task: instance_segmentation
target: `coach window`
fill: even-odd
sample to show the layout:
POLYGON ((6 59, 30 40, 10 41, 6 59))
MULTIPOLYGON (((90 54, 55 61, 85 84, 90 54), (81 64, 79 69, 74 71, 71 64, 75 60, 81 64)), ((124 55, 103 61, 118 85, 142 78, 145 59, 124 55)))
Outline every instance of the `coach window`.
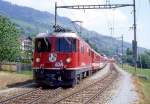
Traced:
POLYGON ((40 39, 36 39, 35 43, 35 47, 38 52, 42 52, 49 51, 51 50, 51 46, 50 42, 48 38, 38 38, 40 39))
POLYGON ((58 38, 56 42, 56 50, 59 52, 76 52, 76 39, 70 38, 58 38))
POLYGON ((81 46, 81 53, 84 54, 84 46, 81 46))

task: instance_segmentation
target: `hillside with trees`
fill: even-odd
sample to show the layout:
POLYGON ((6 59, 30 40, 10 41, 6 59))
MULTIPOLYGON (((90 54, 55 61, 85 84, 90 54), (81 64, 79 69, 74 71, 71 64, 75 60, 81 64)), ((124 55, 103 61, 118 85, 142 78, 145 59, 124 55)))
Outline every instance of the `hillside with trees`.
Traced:
MULTIPOLYGON (((0 15, 2 15, 8 17, 12 22, 16 24, 17 30, 18 28, 21 32, 21 35, 31 36, 32 37, 36 36, 39 32, 52 32, 53 30, 54 19, 54 15, 50 13, 46 12, 42 12, 31 8, 18 6, 4 1, 0 1, 0 15)), ((79 30, 81 28, 82 31, 81 34, 79 34, 83 39, 88 40, 89 44, 90 44, 99 52, 106 55, 110 56, 121 53, 121 41, 111 37, 102 35, 102 34, 92 31, 90 31, 82 27, 80 27, 77 23, 76 26, 76 30, 74 27, 71 23, 71 21, 69 18, 58 16, 58 24, 66 28, 68 28, 72 30, 73 31, 79 30)), ((132 47, 130 43, 124 42, 124 52, 125 54, 126 49, 132 47)), ((139 52, 141 53, 145 51, 145 49, 143 48, 139 48, 139 52)))

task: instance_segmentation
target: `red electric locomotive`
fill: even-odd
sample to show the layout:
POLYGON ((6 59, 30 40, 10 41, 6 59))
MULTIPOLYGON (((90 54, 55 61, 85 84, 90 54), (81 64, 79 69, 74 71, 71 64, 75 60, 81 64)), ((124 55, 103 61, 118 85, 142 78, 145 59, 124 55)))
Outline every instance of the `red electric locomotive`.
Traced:
POLYGON ((44 33, 39 34, 35 39, 35 46, 33 64, 33 73, 34 79, 37 83, 42 84, 44 84, 52 86, 72 86, 76 84, 81 79, 92 74, 92 73, 101 68, 104 66, 104 62, 106 65, 106 60, 104 60, 102 56, 96 52, 83 40, 75 33, 71 32, 55 32, 50 34, 44 33))

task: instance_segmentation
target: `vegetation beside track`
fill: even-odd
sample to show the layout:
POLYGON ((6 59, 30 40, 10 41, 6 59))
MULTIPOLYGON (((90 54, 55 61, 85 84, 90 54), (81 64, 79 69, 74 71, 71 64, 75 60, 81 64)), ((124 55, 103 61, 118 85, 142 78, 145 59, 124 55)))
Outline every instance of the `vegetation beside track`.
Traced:
POLYGON ((142 101, 143 99, 143 101, 139 103, 141 104, 150 104, 150 69, 145 69, 137 68, 136 72, 135 74, 135 70, 134 67, 128 65, 124 65, 124 69, 128 72, 132 74, 133 74, 134 84, 135 82, 137 89, 138 87, 138 91, 136 92, 140 93, 140 97, 142 101))

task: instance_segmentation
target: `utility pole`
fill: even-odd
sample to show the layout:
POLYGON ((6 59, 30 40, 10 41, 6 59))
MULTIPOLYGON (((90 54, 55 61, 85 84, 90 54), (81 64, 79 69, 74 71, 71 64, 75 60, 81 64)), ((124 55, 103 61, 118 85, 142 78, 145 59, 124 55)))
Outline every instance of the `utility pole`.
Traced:
POLYGON ((57 2, 55 2, 55 19, 54 28, 56 32, 57 24, 57 2))
POLYGON ((141 55, 139 55, 139 58, 141 70, 142 70, 142 62, 141 55))
POLYGON ((110 4, 110 0, 106 0, 106 5, 109 5, 110 4))
POLYGON ((135 0, 133 0, 133 12, 134 22, 133 26, 134 30, 134 40, 132 41, 133 51, 133 60, 135 69, 135 73, 136 75, 137 63, 137 46, 136 33, 136 9, 135 0))
POLYGON ((114 27, 111 27, 110 30, 111 38, 114 34, 114 27))
POLYGON ((123 34, 121 38, 122 38, 122 70, 123 68, 123 34))

